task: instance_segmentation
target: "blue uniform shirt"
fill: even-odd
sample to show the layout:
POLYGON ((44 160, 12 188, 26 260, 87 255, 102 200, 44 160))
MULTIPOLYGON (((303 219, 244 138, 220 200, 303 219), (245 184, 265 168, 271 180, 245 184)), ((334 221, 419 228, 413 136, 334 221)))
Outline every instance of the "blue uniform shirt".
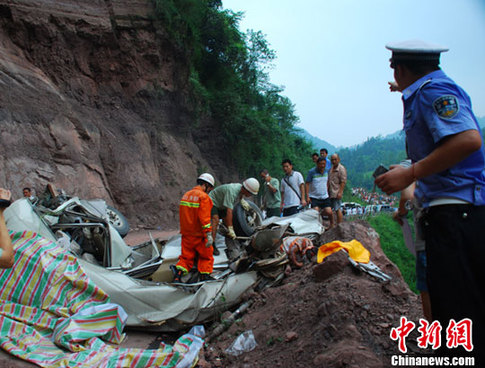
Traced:
POLYGON ((325 172, 327 172, 327 174, 330 170, 332 166, 330 159, 326 158, 326 163, 325 172))
MULTIPOLYGON (((470 99, 466 92, 458 86, 439 69, 419 79, 403 91, 404 115, 404 129, 406 133, 408 156, 414 162, 418 161, 429 155, 438 145, 443 138, 471 129, 480 131, 476 118, 472 112, 470 99)), ((477 205, 485 205, 485 158, 483 143, 482 148, 447 170, 418 180, 415 195, 426 208, 430 200, 441 198, 454 198, 464 200, 477 205)))

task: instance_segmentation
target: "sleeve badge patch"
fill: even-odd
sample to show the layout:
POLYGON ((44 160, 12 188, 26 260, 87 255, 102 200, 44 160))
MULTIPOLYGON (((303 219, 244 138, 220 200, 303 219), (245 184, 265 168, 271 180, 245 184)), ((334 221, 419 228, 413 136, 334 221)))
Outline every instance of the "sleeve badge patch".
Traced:
POLYGON ((458 101, 456 97, 452 95, 447 95, 437 98, 433 103, 433 107, 436 113, 442 118, 446 119, 450 119, 454 117, 458 113, 459 109, 459 105, 458 101))

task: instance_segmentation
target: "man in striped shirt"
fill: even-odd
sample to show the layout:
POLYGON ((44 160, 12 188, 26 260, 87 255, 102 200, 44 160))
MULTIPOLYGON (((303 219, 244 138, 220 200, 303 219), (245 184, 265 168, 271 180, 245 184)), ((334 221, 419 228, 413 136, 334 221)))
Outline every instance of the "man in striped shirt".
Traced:
POLYGON ((171 267, 174 274, 174 278, 173 282, 181 282, 182 276, 186 274, 192 269, 196 255, 198 255, 198 261, 197 268, 201 276, 200 281, 210 280, 214 262, 212 244, 213 243, 211 223, 211 212, 213 205, 212 201, 208 194, 214 188, 214 178, 209 173, 203 173, 197 180, 197 185, 189 191, 184 194, 179 206, 180 230, 182 237, 181 254, 175 267, 171 267))

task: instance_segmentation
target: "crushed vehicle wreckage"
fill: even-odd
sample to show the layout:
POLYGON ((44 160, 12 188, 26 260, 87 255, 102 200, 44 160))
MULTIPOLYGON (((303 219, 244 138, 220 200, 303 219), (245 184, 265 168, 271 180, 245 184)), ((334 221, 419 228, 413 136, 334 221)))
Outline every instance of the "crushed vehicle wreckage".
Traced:
POLYGON ((221 313, 240 303, 244 293, 251 288, 258 290, 275 285, 282 280, 288 261, 287 255, 279 250, 283 237, 289 235, 302 235, 316 238, 325 231, 315 210, 311 210, 286 218, 273 217, 262 222, 253 205, 251 211, 240 218, 247 218, 245 235, 253 231, 251 236, 241 236, 236 240, 229 240, 218 234, 216 241, 217 247, 226 251, 215 257, 213 276, 215 280, 201 282, 178 284, 172 283, 172 273, 169 266, 176 263, 180 254, 181 240, 180 234, 164 242, 153 239, 137 246, 128 246, 110 222, 105 210, 105 201, 86 201, 72 196, 58 206, 43 206, 42 202, 34 203, 25 198, 15 201, 5 212, 8 229, 17 232, 34 232, 63 248, 66 252, 75 255, 83 270, 95 284, 110 296, 111 302, 121 305, 128 315, 126 323, 128 327, 148 329, 159 331, 177 331, 192 325, 213 319, 221 313))

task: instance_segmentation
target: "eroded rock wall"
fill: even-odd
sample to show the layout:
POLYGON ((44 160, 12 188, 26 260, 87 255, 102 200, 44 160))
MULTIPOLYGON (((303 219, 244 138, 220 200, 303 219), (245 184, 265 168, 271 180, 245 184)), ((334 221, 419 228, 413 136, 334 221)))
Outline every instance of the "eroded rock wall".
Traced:
POLYGON ((50 182, 72 194, 85 198, 103 198, 123 211, 135 225, 173 227, 177 225, 178 201, 182 193, 193 185, 198 172, 209 170, 222 182, 231 178, 218 143, 217 127, 208 119, 194 117, 188 96, 188 53, 175 47, 164 31, 163 25, 154 20, 151 0, 126 1, 108 0, 56 1, 0 0, 0 185, 11 189, 16 197, 21 196, 21 187, 32 186, 39 192, 50 182))

